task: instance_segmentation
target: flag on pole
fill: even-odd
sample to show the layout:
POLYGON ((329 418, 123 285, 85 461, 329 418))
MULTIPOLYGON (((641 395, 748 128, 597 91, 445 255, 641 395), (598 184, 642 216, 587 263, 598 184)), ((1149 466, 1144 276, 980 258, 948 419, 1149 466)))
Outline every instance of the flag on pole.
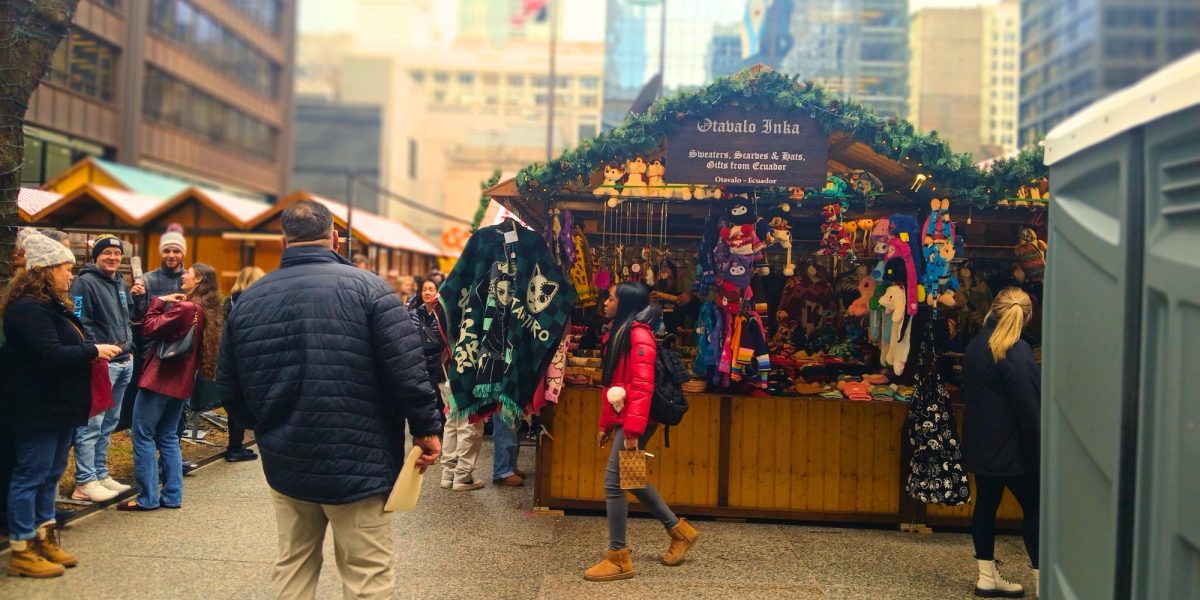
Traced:
POLYGON ((513 15, 510 21, 513 26, 520 27, 530 20, 537 23, 545 22, 547 18, 547 13, 549 0, 524 0, 523 5, 518 14, 513 15))

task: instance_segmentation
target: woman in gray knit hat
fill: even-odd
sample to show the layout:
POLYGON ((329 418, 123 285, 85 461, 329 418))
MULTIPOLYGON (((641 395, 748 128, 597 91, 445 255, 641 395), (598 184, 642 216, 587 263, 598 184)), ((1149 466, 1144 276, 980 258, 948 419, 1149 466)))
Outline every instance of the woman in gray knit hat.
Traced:
POLYGON ((122 350, 114 345, 85 343, 81 324, 69 308, 68 288, 73 278, 74 255, 63 245, 37 232, 23 238, 26 269, 10 282, 0 303, 6 341, 0 359, 6 391, 12 399, 12 416, 15 427, 15 465, 9 491, 8 519, 12 551, 7 574, 40 578, 61 576, 65 567, 74 567, 79 561, 60 547, 54 531, 56 487, 65 467, 74 428, 87 419, 91 404, 91 383, 92 361, 116 357, 122 350))

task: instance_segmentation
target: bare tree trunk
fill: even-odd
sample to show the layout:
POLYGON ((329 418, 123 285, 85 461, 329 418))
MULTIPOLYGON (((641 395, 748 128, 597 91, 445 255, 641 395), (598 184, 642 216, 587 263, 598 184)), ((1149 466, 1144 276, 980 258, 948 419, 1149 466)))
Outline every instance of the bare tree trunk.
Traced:
POLYGON ((19 219, 17 202, 20 185, 24 146, 23 123, 29 100, 49 66, 55 51, 68 31, 79 0, 0 0, 0 283, 7 283, 12 271, 12 262, 19 219))

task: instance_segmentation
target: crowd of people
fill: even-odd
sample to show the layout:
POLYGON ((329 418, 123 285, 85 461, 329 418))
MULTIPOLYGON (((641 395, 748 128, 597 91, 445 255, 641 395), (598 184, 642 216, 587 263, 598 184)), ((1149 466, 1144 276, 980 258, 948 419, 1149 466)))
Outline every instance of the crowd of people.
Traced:
MULTIPOLYGON (((56 538, 55 498, 72 446, 76 453, 75 498, 104 503, 130 488, 112 477, 107 465, 109 439, 118 424, 127 387, 135 386, 132 426, 136 497, 117 506, 120 511, 141 512, 182 507, 185 464, 179 446, 185 404, 204 386, 215 386, 228 415, 230 437, 225 459, 234 462, 261 459, 276 513, 279 547, 272 580, 277 598, 314 598, 326 528, 332 526, 336 560, 347 598, 384 598, 394 593, 393 545, 385 503, 404 458, 406 439, 422 451, 416 465, 423 470, 441 459, 441 488, 465 493, 485 486, 474 474, 485 424, 446 418, 451 345, 439 296, 440 272, 421 279, 376 276, 365 257, 343 258, 330 210, 318 203, 301 200, 282 212, 284 251, 280 267, 268 274, 250 266, 239 274, 229 297, 222 299, 215 269, 199 262, 185 268, 186 242, 180 230, 168 230, 160 243, 162 266, 127 285, 120 271, 126 248, 116 236, 100 235, 90 249, 92 261, 75 276, 76 258, 59 232, 24 232, 19 243, 25 260, 1 298, 4 431, 0 431, 0 464, 12 469, 5 487, 7 526, 12 548, 7 574, 54 578, 79 562, 56 538), (244 447, 245 430, 254 430, 258 454, 244 447)), ((964 452, 979 489, 972 530, 979 569, 978 595, 1019 598, 1024 590, 1003 578, 994 559, 995 515, 1004 488, 1012 490, 1025 512, 1025 540, 1033 569, 1037 569, 1040 369, 1020 334, 1033 315, 1028 294, 1013 287, 998 294, 980 335, 966 351, 964 452)), ((635 575, 626 535, 629 490, 663 526, 669 542, 660 562, 678 566, 701 535, 687 520, 676 515, 652 485, 636 490, 621 489, 619 451, 643 449, 657 427, 648 416, 654 389, 657 322, 689 309, 692 301, 669 286, 674 267, 667 265, 657 289, 626 281, 605 291, 603 309, 609 325, 604 341, 602 407, 596 442, 613 445, 604 476, 609 541, 605 558, 582 573, 588 581, 611 581, 635 575), (664 299, 675 309, 663 314, 664 299)), ((517 468, 517 429, 493 418, 494 485, 520 486, 526 477, 517 468)))

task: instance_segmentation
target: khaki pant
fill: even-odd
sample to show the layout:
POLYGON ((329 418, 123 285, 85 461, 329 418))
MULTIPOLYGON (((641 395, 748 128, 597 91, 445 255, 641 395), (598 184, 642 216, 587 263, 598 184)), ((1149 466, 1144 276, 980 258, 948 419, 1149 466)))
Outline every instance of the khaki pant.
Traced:
POLYGON ((472 482, 475 463, 481 449, 484 426, 482 421, 472 424, 466 419, 447 419, 444 430, 443 441, 442 473, 441 478, 444 483, 460 484, 472 482))
POLYGON ((295 500, 272 490, 277 522, 279 554, 273 575, 273 585, 277 598, 287 600, 309 600, 315 598, 322 562, 322 549, 327 524, 332 526, 336 564, 343 583, 343 594, 346 599, 392 598, 394 591, 394 577, 391 532, 391 515, 384 512, 386 496, 378 496, 343 505, 323 505, 295 500))

